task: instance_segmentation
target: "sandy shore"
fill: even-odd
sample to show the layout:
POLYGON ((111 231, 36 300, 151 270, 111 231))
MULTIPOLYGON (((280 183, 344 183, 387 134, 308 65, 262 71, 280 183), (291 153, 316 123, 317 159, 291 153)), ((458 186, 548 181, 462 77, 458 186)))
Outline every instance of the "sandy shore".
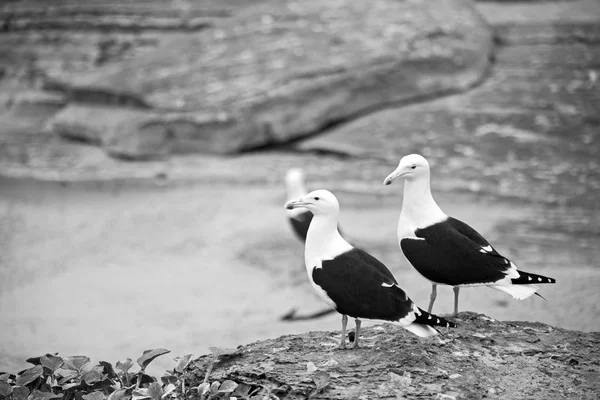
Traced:
MULTIPOLYGON (((0 262, 0 314, 3 336, 0 346, 0 370, 16 371, 25 366, 24 358, 54 351, 63 355, 80 354, 113 362, 124 357, 136 358, 145 348, 166 347, 175 355, 206 353, 208 345, 232 346, 290 333, 339 329, 339 317, 334 314, 318 320, 292 323, 279 322, 278 317, 294 307, 303 313, 324 307, 308 285, 302 263, 302 246, 291 234, 283 211, 284 195, 280 185, 196 185, 185 187, 168 187, 152 185, 122 185, 117 183, 64 185, 13 180, 1 180, 0 217, 3 241, 0 262)), ((521 222, 534 220, 536 208, 462 195, 439 194, 438 201, 447 212, 472 224, 524 269, 558 278, 558 284, 545 286, 541 291, 548 301, 536 298, 516 302, 503 293, 484 288, 465 289, 461 293, 461 309, 481 312, 498 319, 539 321, 567 328, 586 331, 600 331, 600 308, 596 300, 600 273, 593 263, 599 249, 577 246, 568 241, 549 240, 550 234, 538 235, 521 222), (512 222, 519 223, 519 233, 506 229, 512 222)), ((336 191, 342 205, 341 223, 350 238, 385 262, 414 301, 426 307, 430 286, 404 260, 396 245, 395 230, 401 199, 400 190, 381 190, 370 195, 336 191)), ((441 288, 434 311, 443 314, 451 312, 453 296, 450 288, 441 288)), ((172 365, 168 356, 154 366, 159 370, 172 365)))

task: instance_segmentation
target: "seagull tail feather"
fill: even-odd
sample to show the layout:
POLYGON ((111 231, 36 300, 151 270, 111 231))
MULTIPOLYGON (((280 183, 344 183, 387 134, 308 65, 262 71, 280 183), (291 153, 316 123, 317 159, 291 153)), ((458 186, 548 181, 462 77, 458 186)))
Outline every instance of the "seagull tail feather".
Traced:
POLYGON ((419 308, 420 315, 417 315, 414 323, 426 325, 430 326, 451 327, 453 328, 456 327, 456 324, 446 319, 429 313, 419 308))
POLYGON ((490 285, 491 288, 510 294, 514 299, 518 300, 522 300, 527 298, 533 295, 539 288, 538 286, 531 284, 519 284, 517 285, 510 285, 506 286, 502 285, 490 285))
POLYGON ((540 275, 529 273, 524 271, 518 270, 519 277, 517 278, 511 279, 512 284, 520 285, 535 284, 551 284, 556 283, 556 279, 540 275))
POLYGON ((404 328, 416 335, 420 337, 428 337, 436 335, 439 333, 436 329, 430 326, 417 323, 412 323, 412 324, 402 327, 404 328))

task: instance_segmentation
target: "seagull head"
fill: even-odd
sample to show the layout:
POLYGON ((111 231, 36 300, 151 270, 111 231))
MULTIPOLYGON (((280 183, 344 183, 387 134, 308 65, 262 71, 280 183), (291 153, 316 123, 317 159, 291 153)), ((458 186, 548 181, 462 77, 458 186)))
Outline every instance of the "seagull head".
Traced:
POLYGON ((285 182, 287 186, 299 186, 304 185, 305 176, 304 175, 304 171, 300 168, 291 168, 286 171, 285 182))
POLYGON ((330 192, 326 190, 315 190, 298 199, 289 201, 285 204, 285 208, 289 210, 299 208, 303 208, 309 210, 315 215, 330 215, 339 213, 339 204, 335 196, 330 192))
POLYGON ((397 168, 390 174, 386 177, 383 183, 385 185, 390 185, 396 178, 403 178, 407 180, 413 180, 423 176, 428 176, 430 169, 429 164, 425 158, 418 154, 411 154, 402 158, 397 168))
POLYGON ((305 176, 304 171, 300 168, 291 168, 286 172, 285 179, 285 186, 288 200, 294 199, 304 195, 307 192, 305 186, 305 176))

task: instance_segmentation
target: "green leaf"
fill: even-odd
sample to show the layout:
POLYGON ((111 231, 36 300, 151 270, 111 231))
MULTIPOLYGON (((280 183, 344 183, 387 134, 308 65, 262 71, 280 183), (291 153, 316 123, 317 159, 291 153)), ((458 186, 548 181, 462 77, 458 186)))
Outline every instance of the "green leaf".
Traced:
POLYGON ((160 378, 164 385, 177 384, 179 380, 176 376, 172 375, 167 375, 160 378))
POLYGON ((12 387, 5 381, 0 381, 0 396, 7 397, 12 393, 12 387))
POLYGON ((28 397, 27 399, 30 400, 49 400, 53 399, 62 398, 63 396, 62 394, 58 395, 50 392, 43 392, 38 390, 34 390, 28 397))
POLYGON ((39 377, 43 375, 43 368, 40 364, 33 367, 24 371, 17 377, 16 384, 22 386, 24 386, 34 381, 39 377))
POLYGON ((225 380, 220 386, 218 390, 218 393, 231 393, 237 388, 238 384, 235 382, 231 380, 225 380))
POLYGON ((157 400, 161 400, 162 392, 161 385, 156 382, 152 382, 148 388, 142 388, 134 390, 133 393, 132 400, 141 400, 146 399, 157 400))
POLYGON ((41 357, 40 360, 41 365, 49 369, 52 373, 62 366, 64 363, 63 359, 61 357, 49 354, 46 355, 41 357))
POLYGON ((137 384, 138 379, 140 379, 140 385, 148 383, 148 384, 152 383, 156 381, 154 377, 151 376, 144 373, 141 373, 141 380, 140 377, 140 373, 136 373, 138 374, 135 374, 131 381, 131 384, 137 384))
POLYGON ((41 358, 44 357, 48 357, 55 356, 59 353, 55 353, 54 355, 49 353, 44 354, 46 355, 35 357, 33 357, 26 359, 26 362, 30 363, 34 365, 41 365, 41 358))
POLYGON ((177 388, 173 383, 169 383, 164 389, 164 391, 161 397, 162 398, 166 397, 167 396, 171 393, 177 388))
POLYGON ((131 395, 127 393, 127 389, 118 389, 116 390, 110 394, 107 400, 126 400, 131 398, 131 395))
POLYGON ((96 370, 93 369, 83 374, 82 379, 87 385, 91 386, 95 383, 101 381, 106 378, 105 377, 105 376, 96 370))
POLYGON ((94 391, 94 392, 83 395, 82 398, 85 400, 104 400, 106 397, 103 393, 98 391, 94 391))
POLYGON ((252 386, 249 385, 244 383, 239 383, 234 392, 231 395, 231 397, 242 397, 240 398, 245 399, 249 398, 250 394, 252 390, 252 386))
POLYGON ((150 397, 149 393, 147 388, 141 388, 139 389, 135 389, 132 394, 132 400, 140 400, 149 399, 150 397))
POLYGON ((74 383, 69 383, 62 385, 63 392, 73 388, 77 387, 81 387, 81 382, 72 382, 74 383))
POLYGON ((193 356, 192 354, 188 354, 184 356, 176 358, 176 362, 177 362, 174 368, 175 371, 181 373, 186 369, 190 362, 193 356))
POLYGON ((162 394, 162 389, 160 384, 156 382, 154 382, 149 385, 148 390, 148 395, 149 393, 151 399, 154 400, 161 400, 162 394))
POLYGON ((155 358, 168 353, 171 351, 164 349, 155 349, 153 350, 148 350, 144 351, 142 356, 137 359, 137 362, 143 371, 155 358))
POLYGON ((82 370, 90 361, 89 357, 85 356, 70 356, 65 358, 64 359, 64 367, 67 369, 71 370, 76 371, 80 374, 82 370))
POLYGON ((316 391, 317 393, 324 389, 325 387, 329 385, 330 381, 330 376, 327 372, 323 371, 318 371, 313 375, 313 380, 316 385, 316 391))
POLYGON ((128 372, 134 365, 133 361, 129 358, 128 358, 124 361, 118 361, 116 364, 116 368, 121 371, 126 372, 128 372))
POLYGON ((12 389, 13 393, 12 394, 12 399, 15 400, 25 400, 29 397, 30 392, 28 388, 23 386, 14 386, 12 389))
POLYGON ((100 361, 98 365, 102 367, 102 369, 100 372, 105 374, 110 378, 112 379, 117 377, 117 376, 111 363, 110 363, 106 361, 100 361))
POLYGON ((207 382, 202 382, 196 389, 198 390, 198 394, 202 397, 203 396, 209 391, 210 391, 210 387, 211 385, 207 382))
POLYGON ((64 372, 59 370, 56 374, 60 376, 59 382, 57 382, 61 385, 65 384, 78 376, 78 372, 70 370, 68 370, 64 372))
POLYGON ((10 378, 10 374, 8 373, 0 373, 0 381, 8 381, 10 378))

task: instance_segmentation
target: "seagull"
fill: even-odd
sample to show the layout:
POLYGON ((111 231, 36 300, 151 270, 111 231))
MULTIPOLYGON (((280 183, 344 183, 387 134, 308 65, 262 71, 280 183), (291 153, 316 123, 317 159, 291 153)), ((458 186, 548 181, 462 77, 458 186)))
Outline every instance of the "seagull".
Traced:
MULTIPOLYGON (((285 180, 285 184, 287 199, 289 201, 304 196, 307 192, 305 185, 305 176, 303 170, 299 168, 291 168, 286 173, 285 180)), ((303 209, 293 209, 291 210, 287 210, 287 215, 292 228, 296 236, 303 242, 305 242, 308 229, 313 216, 310 211, 303 209)))
POLYGON ((307 209, 314 215, 308 231, 305 247, 305 264, 308 277, 313 287, 323 301, 342 315, 342 334, 339 348, 346 348, 345 340, 348 317, 354 318, 356 326, 355 338, 351 348, 358 348, 361 320, 379 320, 396 324, 421 337, 429 337, 439 333, 433 326, 455 327, 454 323, 426 312, 416 306, 399 286, 395 278, 385 265, 366 252, 352 246, 338 232, 339 204, 335 196, 327 190, 315 190, 296 200, 285 203, 285 209, 307 209))
POLYGON ((537 284, 556 283, 555 279, 518 270, 516 265, 496 251, 492 245, 480 234, 464 222, 446 215, 436 203, 432 196, 430 188, 430 168, 426 158, 417 154, 411 154, 402 158, 397 168, 384 179, 384 185, 389 185, 396 179, 401 178, 405 180, 403 204, 398 223, 397 236, 401 251, 413 267, 433 285, 428 309, 430 313, 436 298, 438 284, 453 286, 454 296, 454 315, 458 314, 458 300, 460 288, 464 286, 486 286, 510 294, 513 298, 521 300, 529 297, 539 290, 537 284))

